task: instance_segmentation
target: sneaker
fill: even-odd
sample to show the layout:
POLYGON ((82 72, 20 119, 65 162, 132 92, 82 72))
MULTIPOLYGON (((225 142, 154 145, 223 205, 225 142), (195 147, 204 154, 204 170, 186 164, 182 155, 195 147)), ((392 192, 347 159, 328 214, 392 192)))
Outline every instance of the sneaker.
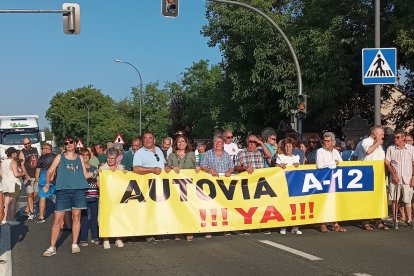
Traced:
POLYGON ((211 239, 212 237, 212 235, 210 234, 206 234, 205 237, 207 239, 211 239))
POLYGON ((110 249, 111 246, 110 245, 109 240, 105 240, 103 243, 104 250, 105 249, 110 249))
POLYGON ((298 227, 293 227, 291 231, 291 233, 301 235, 302 234, 302 230, 301 232, 298 227))
POLYGON ((156 241, 154 237, 147 237, 146 240, 147 243, 152 244, 156 244, 156 241))
POLYGON ((394 229, 397 230, 399 229, 398 225, 398 221, 395 221, 394 224, 394 229))
POLYGON ((91 241, 90 241, 92 244, 99 245, 99 240, 97 239, 91 239, 91 241))
POLYGON ((84 247, 88 246, 88 242, 86 241, 80 241, 80 245, 83 247, 84 247))
POLYGON ((408 221, 407 223, 407 227, 410 228, 414 229, 414 225, 413 221, 408 221))
POLYGON ((45 222, 45 218, 38 217, 36 220, 36 223, 44 223, 45 222))
POLYGON ((13 220, 15 221, 7 221, 7 223, 11 226, 16 226, 20 224, 20 222, 13 220))
POLYGON ((286 233, 286 228, 282 228, 281 230, 280 228, 280 233, 281 235, 285 235, 286 233))
POLYGON ((72 244, 71 249, 72 254, 80 253, 80 249, 78 245, 76 244, 72 244))
POLYGON ((122 240, 118 239, 115 241, 115 246, 120 248, 124 247, 124 242, 123 244, 122 240))
POLYGON ((43 254, 44 257, 48 257, 52 256, 56 254, 56 248, 51 246, 51 247, 48 248, 43 254))
POLYGON ((29 213, 27 217, 28 220, 32 220, 35 219, 35 215, 33 213, 29 213))
POLYGON ((272 233, 268 230, 261 232, 266 235, 270 235, 272 233))

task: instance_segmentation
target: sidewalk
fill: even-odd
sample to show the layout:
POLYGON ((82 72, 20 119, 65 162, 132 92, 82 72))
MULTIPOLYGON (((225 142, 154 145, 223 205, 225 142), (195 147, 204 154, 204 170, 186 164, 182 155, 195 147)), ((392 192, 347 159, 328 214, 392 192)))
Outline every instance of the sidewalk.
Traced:
POLYGON ((0 260, 4 260, 7 262, 4 264, 0 264, 0 275, 8 276, 12 275, 12 262, 11 253, 10 226, 7 224, 5 224, 0 226, 0 260))

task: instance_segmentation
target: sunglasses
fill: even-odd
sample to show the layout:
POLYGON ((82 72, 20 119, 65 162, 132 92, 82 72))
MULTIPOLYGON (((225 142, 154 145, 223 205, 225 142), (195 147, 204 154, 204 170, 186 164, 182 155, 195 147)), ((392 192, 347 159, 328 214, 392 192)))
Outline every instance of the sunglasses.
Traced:
POLYGON ((228 136, 225 138, 230 139, 234 138, 232 137, 234 136, 228 136))
POLYGON ((317 141, 309 141, 309 143, 317 143, 317 141))
POLYGON ((72 140, 68 140, 70 141, 66 141, 65 140, 64 145, 68 146, 66 145, 72 144, 70 145, 74 144, 74 141, 72 140))
POLYGON ((160 157, 156 154, 154 154, 155 157, 158 163, 160 161, 160 157))
POLYGON ((332 140, 323 140, 323 142, 330 142, 334 140, 332 140))
POLYGON ((275 141, 278 139, 270 137, 269 139, 275 141))
POLYGON ((29 145, 31 145, 31 142, 27 143, 24 143, 24 146, 29 145))
POLYGON ((394 136, 394 139, 399 139, 403 138, 403 136, 394 136))
POLYGON ((257 143, 257 142, 253 140, 249 140, 251 141, 248 141, 248 143, 257 143))

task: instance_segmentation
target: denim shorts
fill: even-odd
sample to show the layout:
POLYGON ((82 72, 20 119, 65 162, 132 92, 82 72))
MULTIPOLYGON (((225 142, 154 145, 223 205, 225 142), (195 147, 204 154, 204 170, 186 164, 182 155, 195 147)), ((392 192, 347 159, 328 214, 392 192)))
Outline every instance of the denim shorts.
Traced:
POLYGON ((85 191, 84 189, 70 189, 66 190, 61 190, 55 191, 56 196, 55 211, 55 212, 59 212, 70 211, 73 209, 87 209, 85 191))

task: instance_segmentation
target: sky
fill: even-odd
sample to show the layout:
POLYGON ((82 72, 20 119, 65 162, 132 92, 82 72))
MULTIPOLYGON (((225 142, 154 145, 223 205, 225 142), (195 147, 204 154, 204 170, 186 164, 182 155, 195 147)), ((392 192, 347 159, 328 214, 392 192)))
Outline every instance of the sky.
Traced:
MULTIPOLYGON (((139 77, 131 66, 113 61, 119 59, 129 62, 139 69, 144 84, 157 81, 162 84, 168 81, 177 81, 185 69, 201 59, 208 59, 212 65, 221 62, 221 54, 218 48, 211 48, 207 46, 208 39, 200 34, 203 25, 207 23, 205 16, 205 0, 179 0, 179 16, 175 18, 166 18, 161 15, 161 0, 106 0, 102 1, 82 0, 68 1, 80 4, 81 18, 81 33, 77 35, 67 35, 63 33, 62 14, 12 14, 0 13, 0 25, 2 29, 0 43, 0 115, 29 114, 39 114, 41 128, 49 126, 44 117, 50 100, 56 93, 91 85, 117 100, 130 96, 131 87, 139 85, 139 77)), ((60 10, 64 1, 52 0, 1 0, 0 9, 4 10, 11 9, 60 10)))

